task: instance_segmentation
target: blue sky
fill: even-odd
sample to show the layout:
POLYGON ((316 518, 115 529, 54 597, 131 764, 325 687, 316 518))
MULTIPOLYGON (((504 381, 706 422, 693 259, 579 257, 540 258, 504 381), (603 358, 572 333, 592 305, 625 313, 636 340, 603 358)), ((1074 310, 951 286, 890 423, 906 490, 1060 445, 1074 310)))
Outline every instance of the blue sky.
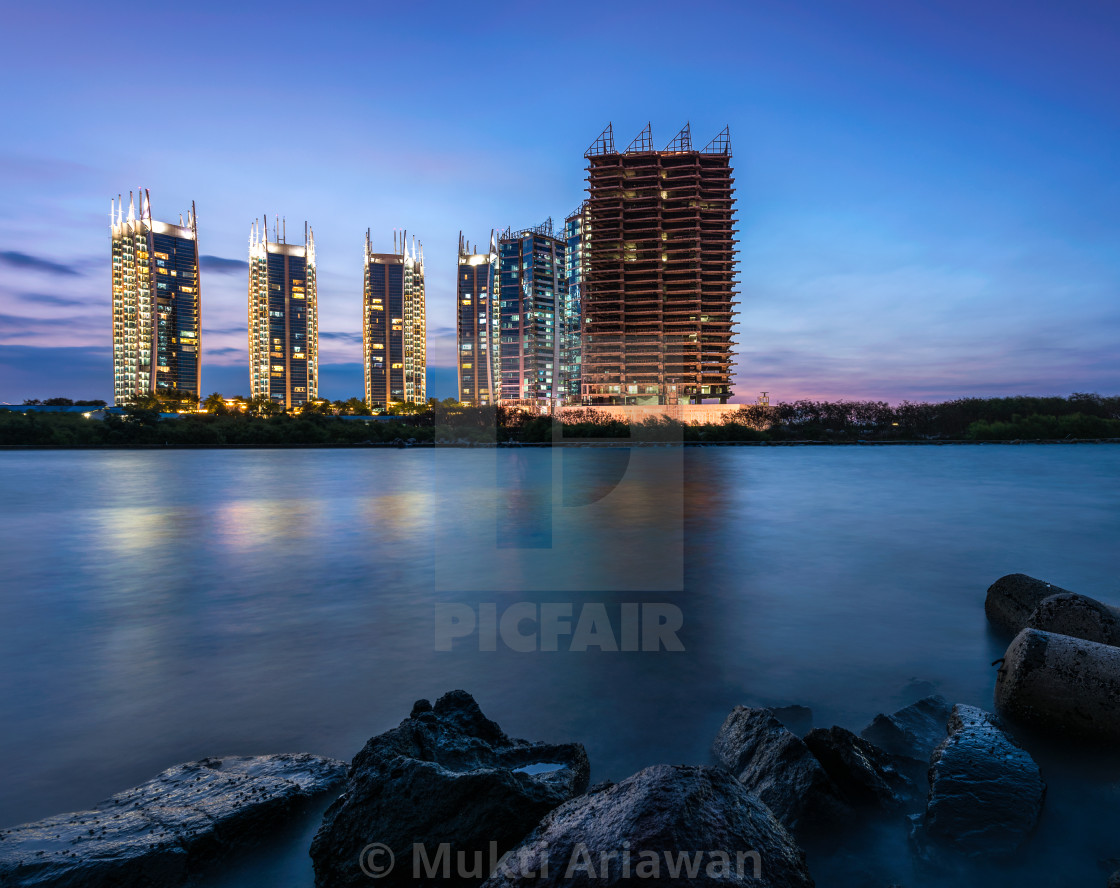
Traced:
MULTIPOLYGON (((700 144, 731 125, 741 245, 736 400, 757 395, 934 399, 973 395, 1120 391, 1120 90, 1120 5, 1103 2, 701 2, 686 3, 146 4, 9 4, 0 41, 4 137, 0 148, 0 401, 49 396, 111 397, 108 217, 110 198, 141 186, 151 189, 154 214, 173 221, 196 200, 204 255, 244 261, 250 223, 266 212, 315 229, 319 262, 323 396, 361 395, 360 343, 361 251, 367 226, 380 249, 391 249, 393 228, 405 228, 424 242, 429 305, 430 393, 454 394, 453 282, 458 231, 482 243, 492 229, 562 218, 583 196, 583 152, 609 121, 623 146, 650 120, 656 143, 666 144, 686 120, 700 144)), ((213 263, 203 269, 204 390, 247 391, 246 276, 238 263, 213 263)))

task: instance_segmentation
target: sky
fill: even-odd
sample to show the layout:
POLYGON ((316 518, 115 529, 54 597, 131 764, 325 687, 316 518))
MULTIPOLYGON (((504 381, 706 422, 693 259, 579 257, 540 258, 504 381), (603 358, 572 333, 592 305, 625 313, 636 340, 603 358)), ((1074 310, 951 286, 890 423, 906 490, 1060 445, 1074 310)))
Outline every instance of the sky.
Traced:
POLYGON ((734 400, 820 398, 937 400, 968 396, 1120 392, 1120 52, 1120 6, 1113 2, 836 2, 459 2, 80 4, 6 4, 0 40, 0 194, 0 402, 52 396, 111 399, 109 200, 142 187, 150 190, 154 217, 174 222, 196 202, 203 264, 203 392, 248 393, 246 253, 251 222, 265 214, 314 229, 319 270, 321 396, 360 396, 362 249, 368 227, 376 250, 391 250, 394 229, 405 229, 424 244, 428 306, 429 395, 455 395, 454 281, 458 233, 483 244, 492 230, 560 220, 584 198, 584 152, 609 122, 621 149, 649 122, 660 148, 688 121, 698 146, 731 127, 740 260, 734 400))

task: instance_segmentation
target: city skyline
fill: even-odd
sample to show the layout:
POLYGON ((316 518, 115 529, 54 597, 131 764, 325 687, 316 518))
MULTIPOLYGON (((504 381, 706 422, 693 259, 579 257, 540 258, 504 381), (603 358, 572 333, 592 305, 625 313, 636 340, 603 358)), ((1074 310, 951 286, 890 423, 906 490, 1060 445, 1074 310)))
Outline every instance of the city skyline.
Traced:
MULTIPOLYGON (((595 8, 575 2, 559 25, 539 28, 544 12, 493 13, 470 20, 435 10, 422 35, 400 10, 367 15, 357 6, 296 19, 314 38, 293 95, 312 109, 314 136, 273 146, 255 144, 263 113, 230 99, 231 91, 268 92, 265 41, 242 39, 260 21, 250 6, 218 28, 153 12, 151 26, 167 30, 168 52, 198 53, 191 77, 176 82, 177 136, 157 144, 116 138, 111 108, 117 86, 102 49, 128 30, 121 13, 67 7, 68 28, 56 32, 57 10, 14 10, 4 64, 11 86, 1 101, 15 138, 4 148, 0 179, 8 198, 0 226, 0 401, 56 395, 110 398, 109 273, 105 259, 104 197, 135 181, 159 195, 156 209, 198 205, 204 281, 202 393, 247 394, 243 234, 256 206, 283 206, 293 218, 313 218, 320 241, 321 395, 342 398, 362 393, 357 230, 388 231, 403 221, 427 236, 430 395, 454 396, 456 232, 502 230, 512 221, 562 215, 585 198, 583 151, 609 121, 625 143, 650 121, 661 145, 687 121, 704 141, 729 124, 735 134, 740 273, 734 399, 751 401, 760 389, 775 396, 924 398, 1120 389, 1116 189, 1110 165, 1118 147, 1114 8, 1090 4, 1072 12, 1041 4, 943 5, 909 10, 873 3, 822 3, 810 11, 766 4, 720 5, 721 39, 714 40, 701 21, 656 4, 598 13, 594 30, 580 23, 595 8), (566 71, 537 87, 542 104, 552 103, 562 126, 530 132, 465 100, 455 49, 468 37, 479 85, 528 63, 566 71), (373 23, 399 44, 374 64, 351 47, 373 23), (622 72, 652 88, 622 100, 593 85, 622 72), (671 63, 659 50, 658 35, 671 17, 677 37, 671 63), (597 58, 592 73, 567 62, 574 47, 597 58), (374 136, 360 104, 386 112, 374 136)), ((295 20, 279 16, 267 26, 273 38, 295 37, 295 20)), ((150 100, 162 84, 136 86, 150 100)))

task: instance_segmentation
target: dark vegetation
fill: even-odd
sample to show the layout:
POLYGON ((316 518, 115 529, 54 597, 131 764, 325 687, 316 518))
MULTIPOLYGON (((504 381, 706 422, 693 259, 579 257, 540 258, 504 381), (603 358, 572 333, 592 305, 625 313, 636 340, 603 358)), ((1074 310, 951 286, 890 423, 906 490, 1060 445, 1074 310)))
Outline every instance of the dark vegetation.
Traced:
POLYGON ((718 423, 686 426, 666 419, 650 419, 632 426, 585 410, 568 410, 561 426, 548 417, 536 417, 504 408, 465 408, 447 401, 399 412, 390 418, 370 416, 359 398, 344 402, 320 402, 293 416, 266 402, 240 401, 234 409, 212 395, 209 413, 160 417, 173 405, 162 399, 146 398, 130 405, 120 417, 109 413, 102 421, 78 415, 0 413, 0 445, 40 445, 104 447, 333 446, 429 444, 589 442, 632 441, 704 443, 761 442, 822 442, 829 443, 1120 439, 1120 398, 1076 393, 1067 398, 972 398, 940 403, 903 403, 894 407, 880 401, 800 401, 767 406, 745 405, 718 423))

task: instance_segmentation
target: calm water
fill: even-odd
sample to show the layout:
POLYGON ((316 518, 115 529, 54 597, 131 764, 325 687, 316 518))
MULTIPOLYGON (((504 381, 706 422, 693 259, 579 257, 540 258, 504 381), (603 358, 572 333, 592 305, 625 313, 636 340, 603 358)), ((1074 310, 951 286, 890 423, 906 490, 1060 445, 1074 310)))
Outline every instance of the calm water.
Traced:
MULTIPOLYGON (((1120 600, 1120 448, 1111 446, 991 447, 743 448, 668 450, 13 452, 0 454, 0 724, 0 826, 90 805, 177 762, 214 754, 311 751, 349 760, 367 738, 400 722, 416 699, 463 686, 511 735, 586 744, 598 779, 619 779, 655 762, 701 763, 726 712, 737 703, 810 705, 819 724, 855 728, 934 689, 955 701, 990 707, 1000 640, 988 634, 982 608, 985 589, 996 577, 1018 570, 1107 600, 1120 600), (434 610, 441 603, 510 605, 517 602, 602 603, 616 617, 622 602, 669 602, 681 608, 683 652, 480 651, 477 636, 435 651, 434 610)), ((1044 831, 1006 884, 1091 884, 1102 881, 1098 858, 1120 857, 1120 783, 1087 780, 1085 758, 1041 748, 1038 753, 1051 787, 1044 831)), ((231 882, 300 886, 312 881, 304 843, 291 841, 245 864, 231 882)), ((821 864, 820 885, 846 883, 821 864)), ((315 823, 294 826, 292 836, 309 838, 315 823)))

